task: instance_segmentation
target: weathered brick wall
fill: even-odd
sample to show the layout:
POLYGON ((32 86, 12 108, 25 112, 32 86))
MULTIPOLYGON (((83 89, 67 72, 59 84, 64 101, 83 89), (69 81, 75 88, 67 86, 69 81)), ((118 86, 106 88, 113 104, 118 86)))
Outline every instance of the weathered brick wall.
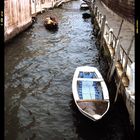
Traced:
POLYGON ((126 19, 132 23, 134 23, 134 17, 135 15, 134 16, 135 11, 134 13, 135 9, 135 1, 133 0, 101 0, 105 5, 116 13, 122 17, 126 19))
POLYGON ((5 0, 4 2, 5 6, 4 8, 4 12, 5 16, 4 14, 5 20, 4 19, 5 25, 4 24, 5 33, 5 40, 7 40, 13 37, 14 36, 22 30, 23 26, 27 25, 30 21, 31 23, 31 7, 30 7, 31 5, 29 0, 5 0))

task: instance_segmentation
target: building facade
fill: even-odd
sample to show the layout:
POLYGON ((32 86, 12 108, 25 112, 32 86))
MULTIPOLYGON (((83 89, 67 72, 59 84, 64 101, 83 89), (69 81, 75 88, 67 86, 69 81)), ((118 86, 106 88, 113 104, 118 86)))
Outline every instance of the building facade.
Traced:
POLYGON ((4 31, 5 41, 9 40, 10 39, 20 32, 26 28, 30 25, 32 20, 31 15, 31 5, 29 0, 5 0, 4 3, 4 15, 5 13, 4 18, 4 31))

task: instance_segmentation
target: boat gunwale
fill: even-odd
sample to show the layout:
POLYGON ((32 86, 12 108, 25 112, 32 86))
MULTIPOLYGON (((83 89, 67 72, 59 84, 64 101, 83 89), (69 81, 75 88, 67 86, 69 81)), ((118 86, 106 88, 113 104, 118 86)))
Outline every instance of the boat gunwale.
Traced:
MULTIPOLYGON (((81 113, 94 121, 101 119, 107 112, 109 109, 110 105, 109 94, 106 83, 105 82, 102 76, 98 70, 97 68, 88 66, 84 66, 76 68, 73 78, 72 85, 73 94, 74 100, 78 108, 81 113), (106 102, 107 102, 107 107, 103 114, 101 115, 100 116, 98 119, 93 117, 95 116, 93 115, 92 115, 89 113, 88 113, 85 111, 79 106, 77 100, 78 102, 78 100, 82 102, 83 101, 84 101, 83 99, 79 99, 77 88, 76 84, 78 81, 78 79, 81 80, 85 78, 79 78, 81 79, 78 78, 79 72, 82 72, 80 71, 85 72, 94 72, 96 73, 98 77, 97 79, 99 78, 103 80, 101 81, 96 81, 104 84, 100 87, 102 87, 103 95, 105 91, 103 89, 104 86, 108 95, 108 98, 101 101, 106 102)), ((94 115, 98 115, 100 114, 96 114, 94 115)), ((91 80, 93 81, 92 78, 91 80)), ((97 101, 96 98, 95 100, 97 101)))
POLYGON ((103 81, 104 83, 104 80, 100 78, 77 78, 77 81, 89 81, 102 82, 103 81))
POLYGON ((80 99, 78 100, 74 100, 77 102, 109 102, 109 100, 102 100, 90 99, 80 99))

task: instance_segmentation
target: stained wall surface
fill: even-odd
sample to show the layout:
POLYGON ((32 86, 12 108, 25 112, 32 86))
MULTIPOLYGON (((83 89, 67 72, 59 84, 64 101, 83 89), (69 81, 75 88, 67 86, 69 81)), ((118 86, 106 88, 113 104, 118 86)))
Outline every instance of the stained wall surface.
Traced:
POLYGON ((5 7, 4 6, 5 21, 4 19, 5 25, 4 29, 5 31, 5 41, 11 38, 17 34, 18 33, 25 28, 26 25, 27 27, 30 22, 31 24, 31 5, 29 0, 6 0, 4 1, 5 7))

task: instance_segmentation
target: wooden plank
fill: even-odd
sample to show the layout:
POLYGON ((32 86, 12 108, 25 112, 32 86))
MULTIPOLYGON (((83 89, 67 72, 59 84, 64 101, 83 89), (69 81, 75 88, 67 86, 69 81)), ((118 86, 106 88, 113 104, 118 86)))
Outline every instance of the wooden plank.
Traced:
POLYGON ((80 102, 109 102, 105 100, 99 100, 91 99, 87 99, 81 100, 83 99, 79 100, 81 99, 75 101, 80 102))
POLYGON ((92 78, 77 78, 77 81, 95 81, 99 82, 103 81, 103 79, 99 79, 98 77, 98 79, 94 78, 90 79, 92 78))
MULTIPOLYGON (((117 62, 116 65, 116 71, 119 78, 121 78, 121 76, 123 72, 123 68, 121 63, 119 62, 117 62)), ((122 79, 122 82, 125 87, 128 87, 129 83, 129 80, 127 76, 125 75, 127 74, 125 74, 122 79)))

